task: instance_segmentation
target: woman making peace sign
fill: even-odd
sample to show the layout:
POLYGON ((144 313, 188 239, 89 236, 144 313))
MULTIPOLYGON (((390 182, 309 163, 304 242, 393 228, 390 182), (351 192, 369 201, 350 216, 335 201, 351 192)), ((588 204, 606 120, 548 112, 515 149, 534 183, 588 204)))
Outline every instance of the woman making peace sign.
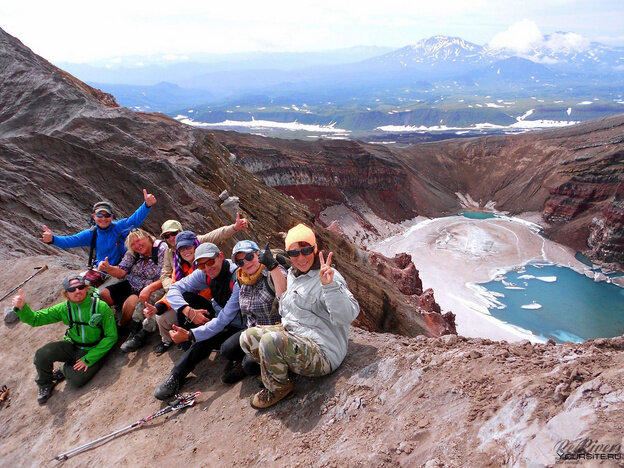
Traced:
POLYGON ((241 347, 249 356, 260 363, 262 380, 265 388, 251 397, 250 404, 257 409, 267 408, 278 402, 290 393, 294 387, 288 376, 289 370, 297 374, 308 376, 320 376, 328 374, 338 368, 346 355, 350 323, 356 318, 359 312, 359 304, 350 292, 342 275, 330 266, 333 254, 329 253, 326 262, 322 252, 318 251, 316 238, 312 230, 300 223, 290 230, 286 236, 285 249, 292 262, 287 278, 287 288, 280 300, 281 325, 248 328, 240 337, 241 347))

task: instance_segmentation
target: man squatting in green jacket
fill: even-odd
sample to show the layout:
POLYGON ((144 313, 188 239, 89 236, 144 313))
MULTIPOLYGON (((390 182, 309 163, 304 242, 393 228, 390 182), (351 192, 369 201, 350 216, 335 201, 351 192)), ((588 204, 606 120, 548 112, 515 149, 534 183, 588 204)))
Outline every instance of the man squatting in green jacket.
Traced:
POLYGON ((11 302, 16 313, 21 321, 35 327, 61 321, 69 327, 62 340, 46 344, 37 350, 34 357, 34 362, 37 372, 35 380, 38 386, 38 402, 43 405, 49 398, 55 384, 66 378, 71 385, 79 387, 89 381, 102 366, 104 357, 117 341, 117 329, 113 314, 109 306, 95 294, 93 289, 86 286, 83 278, 78 275, 70 275, 63 282, 64 294, 67 300, 48 308, 34 311, 27 305, 21 288, 11 302), (64 363, 62 367, 54 370, 53 365, 57 360, 64 363))

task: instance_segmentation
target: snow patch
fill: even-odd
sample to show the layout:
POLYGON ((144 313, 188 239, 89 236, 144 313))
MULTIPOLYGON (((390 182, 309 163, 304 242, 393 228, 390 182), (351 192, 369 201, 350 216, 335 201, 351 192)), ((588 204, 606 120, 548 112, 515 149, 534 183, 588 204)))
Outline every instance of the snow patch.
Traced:
POLYGON ((321 125, 303 124, 296 121, 292 122, 277 122, 264 120, 260 120, 242 121, 226 120, 222 122, 212 123, 198 122, 183 115, 179 115, 174 118, 184 124, 199 127, 211 127, 218 128, 222 127, 243 128, 252 128, 258 130, 279 129, 295 131, 326 132, 336 134, 347 135, 351 132, 345 129, 335 128, 335 122, 325 126, 321 125))

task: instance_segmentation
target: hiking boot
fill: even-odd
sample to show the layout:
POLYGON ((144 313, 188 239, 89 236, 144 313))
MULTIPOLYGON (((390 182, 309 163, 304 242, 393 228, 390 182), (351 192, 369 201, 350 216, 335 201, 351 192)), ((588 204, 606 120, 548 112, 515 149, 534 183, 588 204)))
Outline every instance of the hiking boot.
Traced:
POLYGON ((241 361, 231 362, 231 364, 226 369, 221 379, 222 383, 227 384, 233 384, 245 378, 246 374, 243 369, 241 361))
POLYGON ((61 368, 56 368, 55 370, 54 368, 52 375, 52 379, 54 383, 55 384, 59 383, 65 380, 65 376, 63 373, 61 368))
POLYGON ((156 355, 159 356, 163 354, 168 351, 171 347, 172 346, 172 342, 167 343, 160 341, 153 349, 156 355))
POLYGON ((276 404, 290 394, 294 388, 294 384, 290 381, 287 385, 279 389, 274 393, 265 388, 264 388, 250 398, 250 405, 257 410, 265 409, 276 404))
POLYGON ((52 393, 53 389, 53 385, 51 385, 46 387, 40 386, 38 388, 38 393, 37 402, 41 405, 45 404, 50 397, 52 393))
POLYGON ((143 346, 147 337, 147 333, 143 328, 135 334, 130 336, 120 347, 121 352, 126 353, 132 352, 137 350, 143 346))
POLYGON ((157 388, 154 393, 154 397, 160 400, 165 401, 172 398, 178 393, 180 386, 181 382, 177 377, 172 374, 170 374, 157 388))

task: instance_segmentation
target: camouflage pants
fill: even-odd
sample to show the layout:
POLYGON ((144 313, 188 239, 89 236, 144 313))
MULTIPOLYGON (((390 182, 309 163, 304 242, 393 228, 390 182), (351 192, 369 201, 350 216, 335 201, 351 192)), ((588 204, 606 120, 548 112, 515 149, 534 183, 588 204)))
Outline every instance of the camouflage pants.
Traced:
MULTIPOLYGON (((142 322, 145 330, 149 332, 155 332, 158 328, 156 321, 154 317, 148 319, 143 315, 143 311, 145 307, 141 301, 138 301, 132 316, 132 320, 138 322, 142 322)), ((165 293, 164 289, 161 288, 151 293, 148 301, 150 304, 154 304, 163 297, 165 293)))
POLYGON ((289 384, 288 371, 305 376, 322 376, 331 372, 331 364, 319 346, 312 340, 289 333, 280 325, 253 327, 243 332, 240 337, 240 345, 244 352, 260 364, 262 381, 267 389, 273 392, 289 384))

